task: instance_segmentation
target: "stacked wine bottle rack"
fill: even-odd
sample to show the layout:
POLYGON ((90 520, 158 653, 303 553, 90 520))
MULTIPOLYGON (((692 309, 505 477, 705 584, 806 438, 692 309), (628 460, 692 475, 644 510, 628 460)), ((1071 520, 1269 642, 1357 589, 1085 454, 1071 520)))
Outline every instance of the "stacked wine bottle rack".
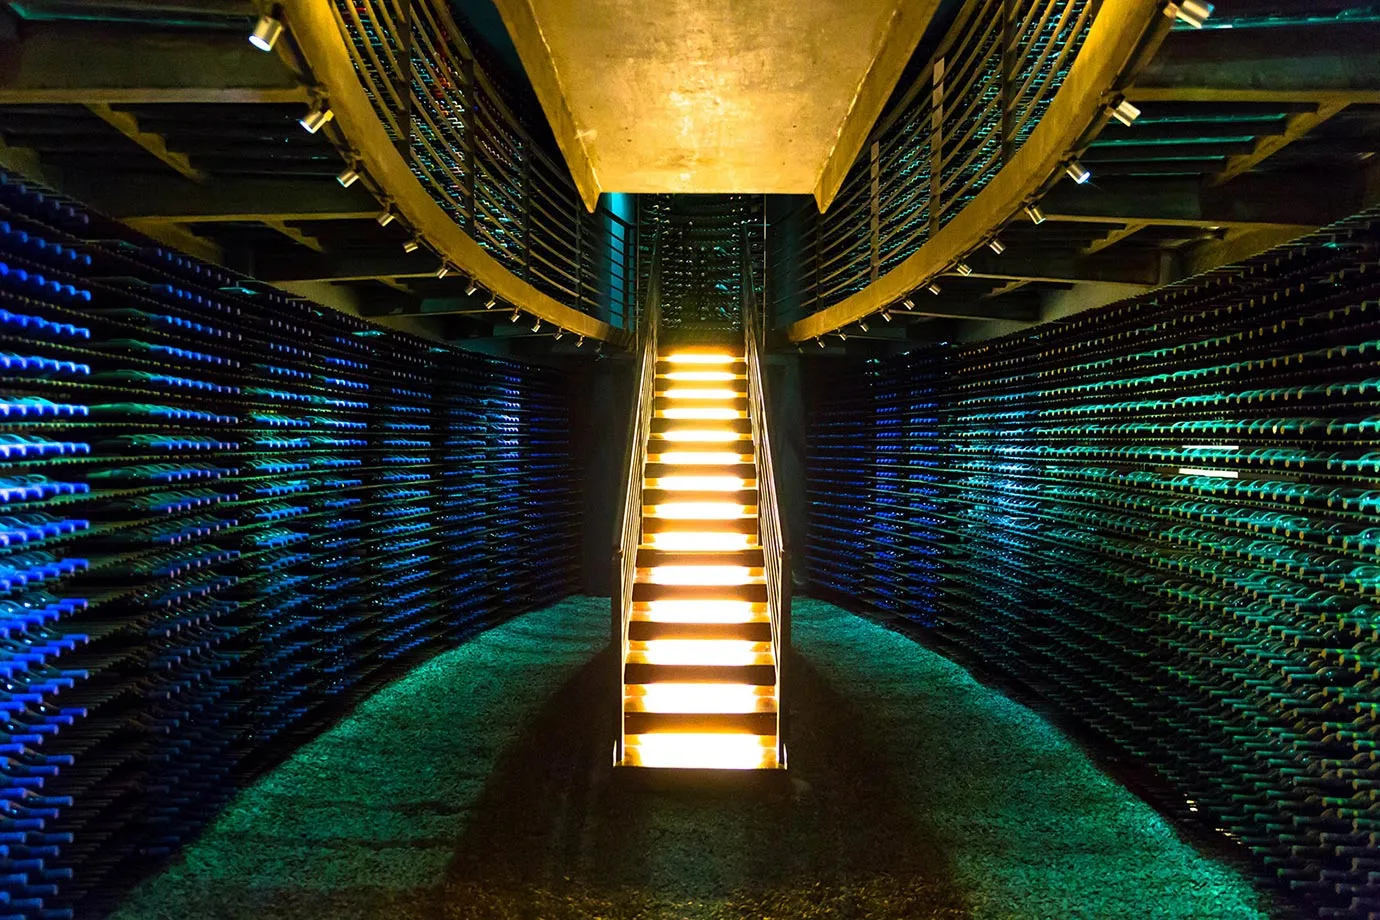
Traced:
POLYGON ((97 911, 113 890, 196 832, 242 784, 400 669, 496 621, 569 594, 576 587, 578 522, 566 433, 569 416, 558 373, 430 344, 303 302, 250 291, 241 279, 154 246, 42 190, 0 172, 0 524, 2 814, 0 818, 0 918, 60 918, 97 911))
POLYGON ((850 360, 812 372, 808 473, 811 528, 807 557, 814 586, 865 609, 910 618, 934 645, 1074 720, 1155 773, 1167 806, 1237 848, 1265 881, 1318 917, 1380 918, 1380 452, 1380 212, 1373 211, 1250 261, 1058 324, 977 345, 940 347, 884 360, 850 360))

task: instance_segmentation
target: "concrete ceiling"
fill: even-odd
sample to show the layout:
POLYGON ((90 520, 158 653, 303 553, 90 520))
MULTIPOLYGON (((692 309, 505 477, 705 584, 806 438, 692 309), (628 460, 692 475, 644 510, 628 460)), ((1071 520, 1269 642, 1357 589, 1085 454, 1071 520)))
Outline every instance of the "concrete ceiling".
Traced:
POLYGON ((495 0, 587 205, 592 208, 600 192, 733 193, 813 194, 824 208, 831 200, 939 4, 937 0, 629 0, 495 0))

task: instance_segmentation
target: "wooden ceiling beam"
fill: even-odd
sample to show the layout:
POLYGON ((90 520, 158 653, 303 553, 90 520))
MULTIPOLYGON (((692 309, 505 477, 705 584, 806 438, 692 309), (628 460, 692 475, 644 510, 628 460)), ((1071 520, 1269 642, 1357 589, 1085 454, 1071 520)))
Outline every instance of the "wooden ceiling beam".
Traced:
POLYGON ((256 51, 239 31, 160 31, 139 25, 42 22, 23 22, 17 40, 0 44, 0 104, 91 104, 122 105, 176 103, 271 103, 306 102, 309 94, 277 56, 256 51))
POLYGON ((106 102, 87 103, 86 108, 143 149, 188 179, 200 183, 206 181, 207 174, 192 165, 186 154, 168 149, 165 137, 159 134, 142 130, 136 117, 127 112, 114 109, 106 102))
POLYGON ((1210 185, 1219 185, 1247 172, 1348 107, 1349 103, 1345 101, 1320 102, 1313 112, 1297 113, 1286 119, 1283 131, 1259 138, 1250 152, 1230 156, 1224 169, 1208 180, 1210 185))

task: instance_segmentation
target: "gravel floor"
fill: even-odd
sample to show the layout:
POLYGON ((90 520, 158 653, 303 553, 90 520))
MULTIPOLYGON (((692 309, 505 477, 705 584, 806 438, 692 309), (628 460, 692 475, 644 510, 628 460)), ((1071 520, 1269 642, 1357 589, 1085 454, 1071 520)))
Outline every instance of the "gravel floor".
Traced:
POLYGON ((907 918, 1245 918, 1265 916, 1247 880, 1187 845, 1148 807, 1097 770, 1080 751, 1042 719, 968 677, 965 671, 900 636, 824 603, 798 598, 795 608, 795 699, 789 789, 646 792, 609 779, 617 677, 606 651, 607 599, 573 598, 487 632, 408 674, 238 797, 223 816, 165 872, 140 884, 114 918, 334 920, 354 918, 907 918))

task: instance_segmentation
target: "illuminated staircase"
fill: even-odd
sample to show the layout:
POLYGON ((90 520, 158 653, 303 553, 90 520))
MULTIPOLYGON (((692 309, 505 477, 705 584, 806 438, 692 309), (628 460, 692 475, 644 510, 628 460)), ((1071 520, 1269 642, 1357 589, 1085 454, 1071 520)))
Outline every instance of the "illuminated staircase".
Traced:
POLYGON ((621 767, 760 770, 784 767, 784 750, 780 742, 780 635, 773 629, 758 514, 758 459, 749 404, 748 368, 742 348, 682 349, 657 354, 642 490, 641 537, 637 545, 631 602, 624 624, 621 767))

